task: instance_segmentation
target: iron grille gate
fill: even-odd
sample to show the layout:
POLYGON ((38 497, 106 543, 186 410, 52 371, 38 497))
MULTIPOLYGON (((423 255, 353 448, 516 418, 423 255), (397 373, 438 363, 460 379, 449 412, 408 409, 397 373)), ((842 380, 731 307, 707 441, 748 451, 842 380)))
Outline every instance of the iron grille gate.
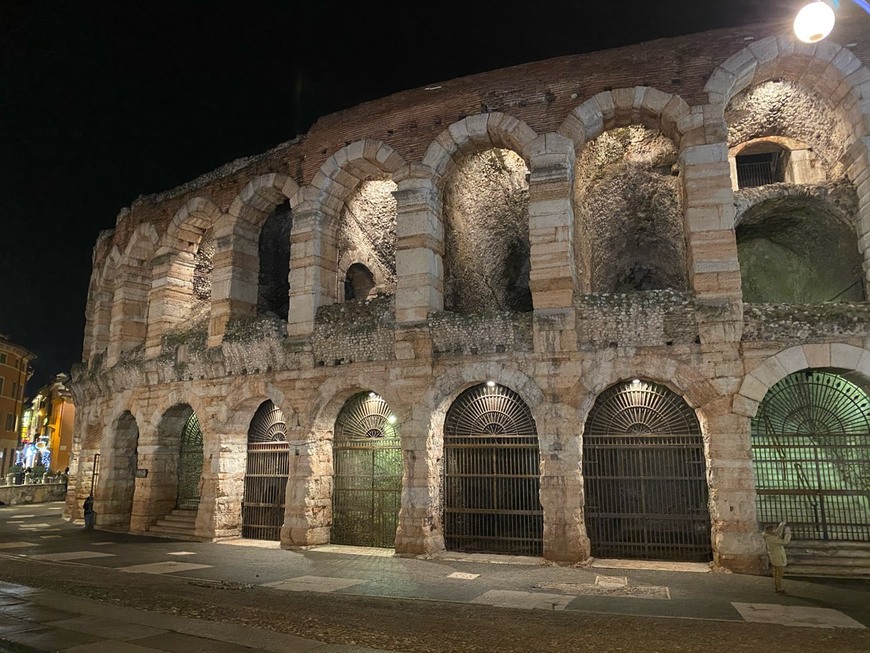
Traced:
POLYGON ((444 485, 447 501, 444 511, 445 544, 448 550, 542 556, 543 512, 539 500, 539 450, 537 436, 502 435, 492 436, 483 434, 470 436, 446 436, 444 485))
POLYGON ((178 464, 178 491, 176 503, 176 508, 183 510, 198 510, 201 492, 200 487, 200 480, 202 472, 203 454, 203 444, 202 435, 196 414, 192 412, 188 418, 182 430, 181 441, 178 464))
POLYGON ((402 455, 400 441, 397 437, 369 442, 363 441, 336 443, 334 448, 335 484, 333 499, 333 522, 331 539, 333 543, 377 547, 394 547, 401 497, 401 481, 402 455))
POLYGON ((799 372, 783 379, 770 389, 752 423, 752 451, 756 482, 758 520, 763 524, 788 520, 796 539, 870 542, 870 400, 866 392, 836 374, 820 372, 799 372))
POLYGON ((337 418, 333 451, 334 472, 332 543, 389 548, 394 546, 401 500, 403 462, 400 436, 389 407, 383 399, 374 393, 361 393, 348 401, 337 418))
POLYGON ((286 428, 283 413, 272 401, 267 400, 260 405, 249 426, 244 495, 242 505, 242 537, 246 538, 276 541, 280 539, 280 531, 284 521, 284 510, 287 481, 289 476, 289 446, 286 440, 286 428))
POLYGON ((712 557, 705 458, 701 433, 695 416, 682 399, 663 386, 646 382, 635 381, 612 387, 601 395, 590 413, 583 439, 583 469, 586 498, 586 524, 594 556, 654 560, 709 561, 712 557))
POLYGON ((445 544, 448 550, 539 556, 543 554, 543 510, 540 503, 539 445, 533 419, 527 406, 516 393, 506 387, 481 385, 468 389, 456 399, 445 420, 444 453, 444 522, 445 544))

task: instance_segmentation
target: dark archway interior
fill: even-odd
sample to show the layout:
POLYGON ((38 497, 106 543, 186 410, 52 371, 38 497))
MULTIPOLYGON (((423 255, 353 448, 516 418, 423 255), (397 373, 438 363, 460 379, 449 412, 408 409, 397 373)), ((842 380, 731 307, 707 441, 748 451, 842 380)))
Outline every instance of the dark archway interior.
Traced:
POLYGON ((278 205, 267 218, 261 230, 258 247, 259 257, 259 268, 257 310, 258 314, 272 313, 283 319, 287 319, 289 307, 289 291, 290 237, 292 225, 292 213, 289 203, 286 199, 282 204, 278 205))
POLYGON ((365 265, 358 263, 354 263, 349 267, 345 277, 344 286, 344 301, 365 300, 369 295, 375 286, 375 282, 373 274, 365 265))
POLYGON ((782 197, 764 201, 747 210, 736 231, 744 301, 751 303, 816 303, 834 301, 863 301, 862 265, 855 232, 834 207, 816 198, 804 197, 782 197))

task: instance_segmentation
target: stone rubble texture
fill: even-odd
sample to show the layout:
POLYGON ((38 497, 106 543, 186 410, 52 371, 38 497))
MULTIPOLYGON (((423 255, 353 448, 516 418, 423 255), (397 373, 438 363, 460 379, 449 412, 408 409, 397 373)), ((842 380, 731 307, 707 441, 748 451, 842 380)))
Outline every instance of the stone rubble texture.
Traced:
POLYGON ((72 373, 78 415, 66 513, 78 519, 100 454, 96 491, 98 526, 141 533, 173 508, 181 425, 193 409, 205 438, 196 535, 203 539, 239 536, 248 426, 259 405, 268 398, 284 412, 291 459, 281 546, 292 547, 329 543, 332 517, 332 432, 345 400, 369 389, 383 396, 400 423, 404 463, 402 499, 394 548, 403 556, 443 550, 441 483, 445 415, 455 397, 470 387, 490 379, 519 393, 533 414, 539 436, 544 558, 572 564, 589 558, 581 462, 584 421, 599 394, 616 382, 641 377, 668 387, 695 409, 705 440, 714 565, 754 573, 762 565, 749 437, 750 421, 769 388, 789 373, 808 368, 836 368, 865 383, 870 379, 870 346, 865 302, 870 264, 870 40, 857 24, 840 26, 841 40, 804 46, 769 24, 716 31, 518 66, 445 82, 435 90, 414 89, 323 117, 303 135, 259 155, 240 159, 173 190, 138 198, 95 243, 82 362, 72 373), (860 265, 858 301, 835 304, 744 304, 735 224, 763 218, 765 200, 832 203, 860 265), (733 169, 737 149, 750 139, 789 143, 819 192, 782 184, 782 190, 735 193, 733 169), (288 314, 258 313, 260 231, 274 209, 287 201, 291 210, 288 314), (344 276, 353 264, 365 264, 377 283, 371 297, 344 303, 344 276), (623 284, 643 267, 656 268, 655 283, 623 284), (531 307, 503 300, 527 284, 531 307), (133 451, 144 476, 129 481, 133 451), (603 157, 606 144, 623 144, 603 157))

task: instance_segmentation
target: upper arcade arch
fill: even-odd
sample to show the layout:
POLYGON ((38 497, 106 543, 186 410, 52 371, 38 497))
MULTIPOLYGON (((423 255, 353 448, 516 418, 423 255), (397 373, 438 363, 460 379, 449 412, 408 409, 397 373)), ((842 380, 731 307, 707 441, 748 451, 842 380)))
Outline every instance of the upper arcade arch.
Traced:
POLYGON ((207 312, 211 289, 214 226, 222 214, 217 206, 209 199, 202 197, 194 197, 186 202, 173 216, 166 231, 161 240, 152 268, 152 283, 149 299, 146 356, 156 356, 160 351, 162 337, 168 332, 189 320, 198 312, 207 312))
MULTIPOLYGON (((298 201, 294 206, 294 220, 291 241, 290 286, 290 312, 288 318, 288 335, 303 336, 312 332, 317 308, 332 304, 340 299, 339 290, 343 288, 343 280, 339 272, 339 232, 342 215, 355 192, 368 182, 392 181, 408 167, 403 158, 389 146, 379 140, 365 139, 347 145, 331 156, 298 195, 298 201)), ((393 250, 391 237, 386 250, 393 250)))
POLYGON ((110 366, 115 363, 120 355, 144 345, 146 336, 148 309, 148 299, 152 282, 152 262, 159 243, 159 236, 154 226, 148 222, 138 226, 129 240, 124 252, 119 261, 115 274, 107 359, 110 366))

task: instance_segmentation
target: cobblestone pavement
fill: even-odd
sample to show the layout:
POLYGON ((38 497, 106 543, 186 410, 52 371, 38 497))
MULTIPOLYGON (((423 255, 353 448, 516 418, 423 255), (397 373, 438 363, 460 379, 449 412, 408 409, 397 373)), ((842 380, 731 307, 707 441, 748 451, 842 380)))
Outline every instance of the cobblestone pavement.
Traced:
POLYGON ((774 595, 770 578, 706 572, 697 566, 672 565, 667 568, 557 567, 534 559, 479 556, 446 556, 430 559, 397 558, 384 550, 328 546, 302 551, 283 551, 273 543, 238 540, 222 543, 193 543, 86 530, 62 520, 62 503, 0 508, 0 578, 8 584, 0 585, 0 650, 141 651, 316 651, 320 653, 381 650, 401 652, 456 651, 757 651, 760 646, 786 647, 798 651, 869 651, 870 643, 870 582, 855 580, 786 578, 787 595, 774 595))

